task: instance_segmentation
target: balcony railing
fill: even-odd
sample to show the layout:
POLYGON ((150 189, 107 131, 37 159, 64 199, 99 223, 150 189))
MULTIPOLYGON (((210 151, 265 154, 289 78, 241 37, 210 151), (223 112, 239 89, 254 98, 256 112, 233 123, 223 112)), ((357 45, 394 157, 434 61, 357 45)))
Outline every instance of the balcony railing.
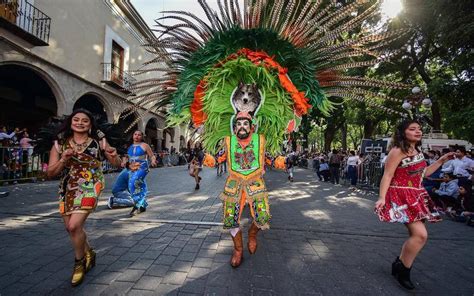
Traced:
POLYGON ((110 63, 103 63, 103 78, 102 82, 112 86, 119 89, 123 92, 129 94, 132 92, 131 89, 132 85, 136 82, 136 79, 131 75, 129 73, 110 63))
POLYGON ((25 0, 0 0, 0 27, 3 27, 34 45, 41 46, 47 46, 49 41, 50 34, 51 18, 25 0))

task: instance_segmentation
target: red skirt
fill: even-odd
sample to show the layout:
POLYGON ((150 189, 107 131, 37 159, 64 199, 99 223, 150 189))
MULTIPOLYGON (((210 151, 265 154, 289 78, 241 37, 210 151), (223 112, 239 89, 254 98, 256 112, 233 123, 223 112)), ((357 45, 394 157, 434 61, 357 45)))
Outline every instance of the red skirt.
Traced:
POLYGON ((440 221, 439 213, 430 210, 431 205, 433 204, 427 192, 424 188, 396 187, 390 186, 387 192, 385 205, 380 210, 376 212, 380 220, 386 222, 395 222, 407 224, 418 221, 423 221, 427 220, 431 222, 436 222, 440 221))

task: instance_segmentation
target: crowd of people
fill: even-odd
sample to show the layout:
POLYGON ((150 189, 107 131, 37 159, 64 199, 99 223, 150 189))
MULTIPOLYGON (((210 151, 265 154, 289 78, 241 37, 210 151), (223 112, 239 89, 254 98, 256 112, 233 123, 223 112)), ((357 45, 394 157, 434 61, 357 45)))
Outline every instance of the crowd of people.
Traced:
MULTIPOLYGON (((27 174, 32 172, 33 166, 32 158, 35 142, 36 144, 35 136, 30 136, 27 128, 23 128, 17 127, 10 129, 6 126, 1 126, 0 129, 0 179, 4 180, 11 179, 19 179, 27 176, 27 174)), ((37 165, 37 169, 39 169, 37 165)))
POLYGON ((359 179, 362 174, 361 169, 362 169, 361 165, 372 162, 374 159, 373 155, 356 154, 353 150, 346 152, 338 149, 334 149, 328 153, 322 152, 309 153, 305 152, 301 153, 297 152, 291 152, 286 155, 286 164, 290 182, 294 177, 294 167, 298 166, 308 168, 310 162, 312 169, 316 174, 320 181, 329 182, 336 185, 341 183, 341 177, 346 178, 350 180, 351 188, 355 188, 359 179))
MULTIPOLYGON (((427 165, 431 165, 448 153, 454 153, 454 158, 447 161, 429 176, 424 176, 422 183, 432 200, 431 210, 459 222, 465 222, 469 225, 474 225, 474 199, 472 195, 474 164, 472 153, 460 146, 438 150, 426 150, 422 152, 424 158, 427 165)), ((350 184, 350 189, 354 190, 362 183, 367 181, 362 177, 371 163, 381 172, 377 176, 381 179, 387 155, 358 153, 354 150, 346 151, 334 149, 327 153, 290 152, 285 155, 285 163, 289 181, 294 181, 294 170, 295 166, 307 167, 311 160, 311 168, 316 174, 319 181, 329 182, 338 186, 341 177, 346 179, 350 184)), ((381 180, 377 180, 377 188, 381 180)))
MULTIPOLYGON (((435 209, 439 212, 460 222, 466 222, 469 224, 473 223, 474 213, 474 200, 472 196, 472 192, 474 168, 474 161, 471 154, 466 151, 464 147, 457 147, 454 149, 455 157, 447 162, 429 177, 424 178, 423 185, 428 192, 434 204, 435 209)), ((425 152, 425 158, 428 164, 432 164, 447 153, 450 153, 449 148, 442 151, 429 151, 425 152)))

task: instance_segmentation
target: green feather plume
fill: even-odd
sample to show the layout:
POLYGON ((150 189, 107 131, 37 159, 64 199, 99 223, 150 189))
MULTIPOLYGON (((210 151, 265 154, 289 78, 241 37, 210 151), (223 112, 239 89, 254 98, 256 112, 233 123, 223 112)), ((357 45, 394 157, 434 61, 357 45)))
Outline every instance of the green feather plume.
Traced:
POLYGON ((193 53, 189 61, 182 61, 181 67, 185 69, 181 74, 178 80, 178 90, 173 94, 171 114, 178 114, 191 105, 194 97, 194 92, 201 79, 205 77, 218 63, 230 55, 243 48, 247 48, 256 51, 264 51, 282 66, 288 69, 288 74, 294 85, 301 91, 305 92, 307 98, 309 98, 311 105, 320 109, 323 113, 327 114, 331 109, 331 103, 326 97, 315 77, 316 68, 312 62, 312 56, 305 48, 297 48, 288 41, 281 39, 277 33, 266 29, 244 29, 236 27, 230 30, 216 33, 214 37, 206 43, 206 45, 193 53))
POLYGON ((204 126, 203 145, 209 152, 215 153, 220 140, 227 136, 231 136, 231 119, 234 113, 231 103, 231 99, 232 93, 241 81, 245 83, 256 83, 263 96, 263 102, 256 116, 255 120, 258 127, 258 132, 264 134, 266 139, 266 150, 273 154, 279 153, 288 122, 295 117, 292 107, 293 102, 290 96, 281 86, 276 73, 262 66, 258 66, 244 58, 237 58, 237 59, 229 61, 222 66, 211 69, 206 77, 207 86, 207 90, 203 100, 203 110, 207 116, 204 126))

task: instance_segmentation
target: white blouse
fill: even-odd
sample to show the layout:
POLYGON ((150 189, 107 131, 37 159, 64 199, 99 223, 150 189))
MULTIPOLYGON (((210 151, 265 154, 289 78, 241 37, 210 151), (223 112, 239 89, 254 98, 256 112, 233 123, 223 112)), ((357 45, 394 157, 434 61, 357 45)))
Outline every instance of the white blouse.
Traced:
POLYGON ((356 166, 358 165, 360 161, 358 156, 350 156, 349 158, 348 156, 347 162, 347 166, 356 166))

